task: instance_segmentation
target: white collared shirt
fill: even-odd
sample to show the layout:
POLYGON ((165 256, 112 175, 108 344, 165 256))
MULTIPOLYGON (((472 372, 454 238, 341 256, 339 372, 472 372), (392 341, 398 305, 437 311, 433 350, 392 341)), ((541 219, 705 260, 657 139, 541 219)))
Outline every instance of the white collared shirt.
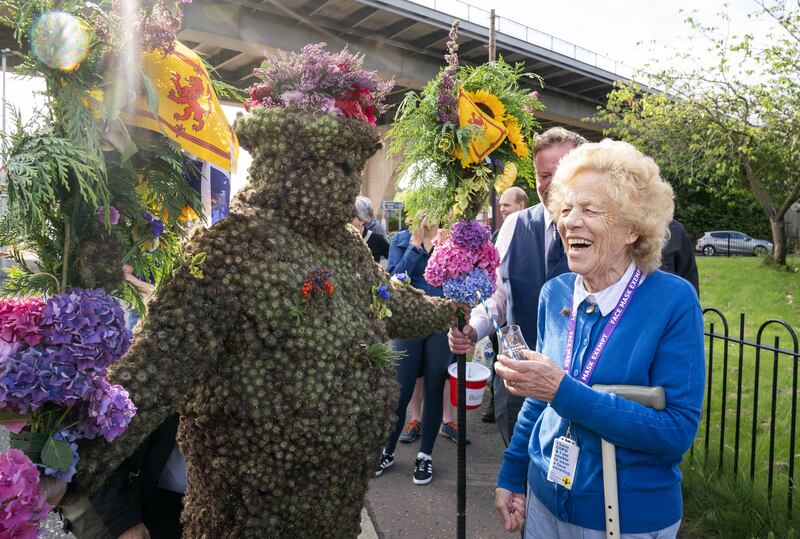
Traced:
MULTIPOLYGON (((584 280, 581 275, 577 275, 574 285, 573 296, 573 309, 577 309, 584 300, 598 306, 602 315, 606 316, 614 310, 636 268, 635 262, 631 262, 626 270, 618 281, 606 288, 596 293, 592 293, 586 290, 584 280)), ((645 277, 643 274, 639 284, 644 281, 645 277)))
MULTIPOLYGON (((501 327, 506 322, 507 294, 502 282, 500 265, 496 273, 496 290, 492 297, 486 300, 486 305, 501 327)), ((515 231, 518 218, 520 212, 514 212, 505 219, 499 232, 495 245, 499 254, 501 265, 507 253, 515 231)), ((469 323, 477 332, 479 340, 489 334, 494 328, 483 306, 479 304, 471 310, 469 323)), ((545 257, 553 237, 552 233, 548 233, 551 225, 554 221, 553 217, 546 207, 543 207, 544 215, 544 252, 539 255, 545 257)))

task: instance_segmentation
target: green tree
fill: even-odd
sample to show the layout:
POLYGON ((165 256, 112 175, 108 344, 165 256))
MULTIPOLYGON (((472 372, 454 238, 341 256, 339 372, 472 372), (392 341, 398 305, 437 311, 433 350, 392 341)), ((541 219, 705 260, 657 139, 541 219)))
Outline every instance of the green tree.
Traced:
MULTIPOLYGON (((762 15, 773 17, 777 29, 765 36, 745 35, 720 37, 719 28, 701 26, 691 18, 686 21, 710 43, 709 50, 716 60, 710 68, 695 67, 701 64, 689 54, 683 55, 682 68, 671 68, 652 75, 649 89, 632 82, 618 84, 611 93, 606 106, 600 109, 595 119, 608 124, 607 134, 631 142, 656 159, 666 177, 689 185, 697 183, 713 195, 728 199, 738 191, 749 191, 768 219, 774 246, 773 258, 777 264, 785 265, 787 252, 784 218, 791 205, 800 198, 800 43, 800 16, 785 6, 783 1, 758 0, 762 15)), ((722 24, 728 23, 727 15, 720 14, 722 24)))

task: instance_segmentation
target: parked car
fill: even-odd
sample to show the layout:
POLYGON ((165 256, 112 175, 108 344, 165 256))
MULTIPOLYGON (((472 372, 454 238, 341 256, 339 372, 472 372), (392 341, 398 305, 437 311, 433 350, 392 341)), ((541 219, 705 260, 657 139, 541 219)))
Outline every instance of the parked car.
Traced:
POLYGON ((697 241, 695 249, 706 256, 739 254, 746 255, 763 256, 773 251, 773 244, 769 241, 752 238, 745 234, 737 231, 712 231, 706 233, 697 241))

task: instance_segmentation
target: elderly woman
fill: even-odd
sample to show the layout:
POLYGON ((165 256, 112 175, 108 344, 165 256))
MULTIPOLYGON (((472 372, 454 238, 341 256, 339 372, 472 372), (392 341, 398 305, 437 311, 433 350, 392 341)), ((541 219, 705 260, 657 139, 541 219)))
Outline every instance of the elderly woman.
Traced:
POLYGON ((603 438, 616 445, 621 530, 624 537, 676 537, 682 514, 680 461, 695 437, 700 420, 704 381, 703 321, 698 299, 691 285, 679 277, 657 270, 673 209, 671 186, 661 179, 656 163, 625 142, 604 141, 579 147, 561 160, 550 191, 550 210, 556 218, 571 272, 546 282, 540 297, 536 352, 525 352, 525 362, 500 356, 496 370, 512 394, 527 397, 502 464, 496 491, 496 507, 508 531, 525 526, 525 538, 604 538, 604 502, 600 443, 603 438), (595 384, 621 384, 664 387, 667 407, 662 412, 591 387, 595 384), (554 446, 560 450, 557 469, 574 467, 573 474, 550 471, 554 446))

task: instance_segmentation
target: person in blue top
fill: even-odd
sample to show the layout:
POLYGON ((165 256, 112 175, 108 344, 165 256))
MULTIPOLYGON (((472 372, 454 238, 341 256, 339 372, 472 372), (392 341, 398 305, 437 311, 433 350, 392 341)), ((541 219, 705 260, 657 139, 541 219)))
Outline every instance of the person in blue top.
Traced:
MULTIPOLYGON (((453 357, 447 342, 447 331, 416 340, 393 340, 393 346, 405 356, 395 365, 400 390, 400 398, 396 412, 398 421, 381 455, 374 476, 379 476, 394 463, 394 451, 405 422, 407 408, 412 396, 419 373, 424 371, 422 419, 420 446, 412 476, 413 482, 420 485, 428 484, 433 477, 432 452, 442 418, 443 391, 448 369, 453 357)), ((387 271, 394 276, 405 274, 411 285, 431 296, 443 296, 442 288, 431 285, 424 279, 424 272, 433 249, 433 242, 438 231, 438 224, 428 222, 424 216, 420 225, 397 233, 392 239, 390 246, 387 271)))
POLYGON ((550 191, 550 207, 567 253, 570 272, 551 279, 542 289, 539 303, 536 351, 528 351, 520 362, 501 355, 496 370, 511 394, 526 397, 500 471, 496 491, 496 508, 507 530, 512 531, 524 526, 524 538, 603 538, 605 526, 600 438, 616 445, 621 537, 676 537, 682 515, 680 462, 695 438, 701 415, 705 372, 702 312, 694 288, 685 280, 657 269, 673 211, 672 188, 660 178, 656 163, 625 142, 606 141, 582 145, 561 160, 550 191), (595 384, 624 384, 665 388, 666 408, 660 411, 591 387, 595 384))

